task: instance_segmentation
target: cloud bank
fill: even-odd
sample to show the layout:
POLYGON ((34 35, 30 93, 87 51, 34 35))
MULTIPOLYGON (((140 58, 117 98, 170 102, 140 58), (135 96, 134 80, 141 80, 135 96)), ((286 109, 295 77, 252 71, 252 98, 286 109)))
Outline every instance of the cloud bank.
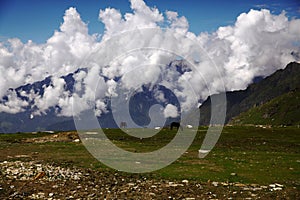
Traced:
MULTIPOLYGON (((123 91, 137 90, 140 85, 160 84, 170 89, 183 102, 182 109, 191 109, 199 101, 206 99, 208 95, 222 91, 222 86, 227 90, 245 89, 257 76, 266 76, 283 67, 288 63, 297 59, 292 52, 300 52, 300 19, 288 19, 284 12, 278 15, 271 14, 269 10, 251 10, 247 13, 240 14, 233 25, 218 28, 215 32, 196 35, 189 31, 188 19, 172 11, 161 12, 156 8, 150 8, 141 0, 130 0, 132 12, 122 15, 117 9, 109 8, 99 11, 99 20, 106 26, 100 42, 95 35, 89 35, 87 23, 83 22, 76 8, 70 8, 65 11, 64 20, 59 29, 43 44, 36 44, 31 41, 23 43, 17 38, 9 39, 5 42, 0 43, 0 100, 0 112, 15 113, 30 109, 33 115, 46 114, 48 110, 54 108, 57 114, 63 116, 70 116, 75 115, 89 108, 91 102, 95 102, 96 115, 100 115, 107 111, 106 98, 117 95, 116 88, 121 87, 123 91), (33 90, 21 92, 19 96, 14 89, 24 85, 44 80, 47 76, 51 78, 51 84, 43 86, 43 95, 33 90), (67 84, 63 76, 73 73, 75 91, 67 90, 67 84), (212 59, 214 66, 203 55, 197 55, 197 47, 212 59), (182 58, 187 58, 196 51, 192 57, 193 61, 192 65, 183 62, 182 58)), ((164 115, 173 117, 178 115, 176 106, 169 104, 165 107, 164 115)), ((158 92, 156 96, 161 101, 165 101, 164 95, 158 92)))

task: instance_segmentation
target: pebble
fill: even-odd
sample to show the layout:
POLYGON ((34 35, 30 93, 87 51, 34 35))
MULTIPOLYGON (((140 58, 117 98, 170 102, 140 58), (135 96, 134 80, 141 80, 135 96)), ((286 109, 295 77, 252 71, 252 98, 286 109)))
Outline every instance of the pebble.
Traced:
POLYGON ((10 162, 5 161, 1 163, 0 162, 1 168, 3 173, 6 178, 11 180, 15 179, 26 180, 35 180, 39 179, 53 181, 65 179, 66 180, 79 180, 82 178, 82 174, 80 171, 76 170, 72 170, 68 168, 65 168, 53 166, 49 164, 44 164, 33 162, 35 161, 25 162, 18 161, 10 162))
POLYGON ((133 183, 129 183, 126 185, 130 186, 134 186, 136 184, 133 183))
POLYGON ((156 196, 155 193, 149 193, 150 196, 156 196))
POLYGON ((196 187, 200 189, 201 191, 203 188, 204 187, 200 184, 196 184, 196 187))
POLYGON ((224 182, 220 183, 223 185, 221 186, 228 186, 229 184, 224 182))
POLYGON ((273 191, 282 190, 282 188, 278 187, 274 187, 276 188, 272 188, 271 191, 273 191))
POLYGON ((274 184, 278 187, 285 187, 283 185, 276 183, 274 184))
POLYGON ((214 182, 216 181, 212 182, 212 185, 216 187, 218 186, 218 182, 214 182))
MULTIPOLYGON (((37 161, 23 162, 19 161, 7 162, 0 162, 1 171, 4 178, 10 181, 8 185, 11 194, 18 189, 17 184, 13 184, 15 180, 33 180, 40 173, 45 173, 45 175, 33 181, 43 187, 47 188, 48 181, 58 180, 50 184, 49 185, 50 189, 53 188, 51 192, 38 189, 34 191, 36 194, 27 194, 26 198, 33 199, 55 199, 59 196, 64 195, 62 199, 70 199, 72 198, 79 199, 84 196, 93 199, 97 199, 106 195, 106 197, 116 197, 121 198, 125 196, 130 196, 139 193, 147 195, 147 199, 154 199, 163 195, 166 200, 170 194, 170 199, 179 199, 192 200, 202 197, 199 191, 201 190, 203 195, 208 195, 207 198, 217 198, 217 196, 211 192, 207 193, 208 188, 217 187, 227 187, 231 190, 228 194, 235 197, 239 197, 239 195, 246 195, 250 198, 257 199, 261 193, 266 192, 269 194, 276 194, 275 191, 279 191, 284 189, 282 184, 275 183, 265 186, 261 186, 257 184, 249 184, 226 182, 209 181, 202 186, 201 184, 191 180, 170 181, 166 180, 155 181, 150 178, 142 177, 136 178, 132 177, 128 178, 118 173, 106 174, 108 173, 99 174, 99 177, 103 176, 103 179, 95 183, 93 176, 94 171, 86 171, 74 168, 70 168, 38 163, 37 161), (61 188, 67 187, 69 181, 76 181, 72 189, 64 194, 60 194, 61 188), (199 196, 194 199, 192 190, 199 192, 199 196), (173 191, 179 191, 185 195, 177 196, 173 191), (89 176, 93 177, 87 184, 86 177, 89 181, 89 176)), ((22 193, 18 192, 12 197, 22 199, 22 193)), ((0 185, 0 192, 3 190, 2 185, 0 185)), ((211 190, 220 190, 218 188, 211 190)), ((218 198, 223 199, 219 195, 218 198)))
POLYGON ((185 185, 182 184, 178 184, 173 182, 169 182, 168 186, 174 187, 183 186, 185 185))
POLYGON ((40 192, 37 194, 40 198, 44 198, 45 197, 45 193, 40 192))
POLYGON ((270 184, 269 187, 274 188, 277 186, 274 184, 270 184))
POLYGON ((239 187, 245 187, 246 185, 241 183, 237 183, 235 184, 234 185, 234 186, 239 187))

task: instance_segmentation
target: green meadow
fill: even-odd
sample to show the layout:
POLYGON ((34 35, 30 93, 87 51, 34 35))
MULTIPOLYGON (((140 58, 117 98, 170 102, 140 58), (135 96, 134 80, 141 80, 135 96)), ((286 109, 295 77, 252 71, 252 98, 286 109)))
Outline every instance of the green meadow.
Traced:
MULTIPOLYGON (((177 160, 170 165, 162 169, 149 173, 143 174, 143 176, 150 177, 157 179, 186 179, 204 182, 211 181, 234 182, 264 184, 279 183, 289 186, 300 188, 300 128, 294 127, 278 127, 267 128, 240 126, 224 127, 220 138, 214 149, 204 158, 198 158, 198 152, 206 133, 207 127, 200 127, 192 144, 186 152, 177 160)), ((44 133, 18 133, 14 134, 0 134, 0 161, 25 160, 36 160, 63 166, 73 166, 81 168, 91 168, 97 170, 105 170, 115 172, 115 170, 103 165, 88 152, 82 143, 64 142, 25 143, 23 139, 48 136, 54 134, 44 133)), ((146 139, 141 139, 129 136, 125 134, 119 129, 106 129, 105 132, 108 138, 118 146, 129 151, 136 152, 149 152, 160 148, 170 142, 175 135, 177 131, 163 130, 153 137, 146 139)), ((122 171, 123 175, 130 175, 122 171)))

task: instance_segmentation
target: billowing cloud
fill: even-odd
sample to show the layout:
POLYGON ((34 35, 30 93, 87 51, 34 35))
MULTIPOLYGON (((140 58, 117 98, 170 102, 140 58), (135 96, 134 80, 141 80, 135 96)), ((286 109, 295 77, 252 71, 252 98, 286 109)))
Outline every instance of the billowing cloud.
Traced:
MULTIPOLYGON (((221 27, 213 34, 207 37, 205 35, 203 39, 207 45, 213 44, 212 49, 216 49, 213 55, 217 65, 223 66, 226 74, 225 77, 226 86, 229 90, 245 88, 252 80, 256 76, 265 76, 271 74, 276 70, 283 67, 289 62, 295 60, 291 54, 294 51, 299 52, 299 36, 300 29, 296 30, 300 23, 299 19, 289 21, 284 12, 279 15, 272 15, 269 10, 263 9, 259 11, 255 10, 251 10, 247 13, 240 14, 234 26, 221 27)), ((198 39, 202 40, 202 39, 201 35, 198 39)))
POLYGON ((164 117, 166 118, 170 117, 174 118, 178 117, 179 114, 178 111, 177 107, 171 104, 167 104, 164 110, 164 117))
MULTIPOLYGON (((97 41, 97 35, 89 35, 87 24, 83 22, 76 8, 70 8, 65 12, 64 21, 45 44, 36 44, 31 41, 23 43, 17 38, 9 39, 4 43, 0 43, 0 96, 2 100, 0 104, 0 112, 17 113, 31 108, 33 115, 45 114, 49 109, 54 108, 58 115, 69 116, 75 115, 89 108, 93 101, 97 116, 107 111, 106 97, 117 96, 116 88, 121 87, 123 91, 135 90, 142 85, 162 85, 171 90, 182 103, 181 109, 190 109, 199 100, 204 100, 208 95, 222 91, 222 86, 228 90, 245 89, 256 76, 266 76, 283 67, 288 63, 297 59, 292 52, 300 52, 300 19, 288 19, 283 11, 280 15, 274 15, 268 10, 251 10, 247 13, 240 14, 233 25, 221 27, 215 32, 196 35, 189 31, 188 19, 171 10, 162 13, 156 8, 150 8, 141 0, 130 0, 132 13, 121 14, 117 9, 109 8, 99 11, 99 20, 106 26, 101 41, 97 41), (51 77, 51 84, 43 86, 43 95, 33 90, 24 92, 20 95, 27 98, 20 98, 13 89, 31 83, 43 80, 47 77, 51 77), (67 89, 67 81, 62 77, 74 72, 73 76, 75 92, 67 89), (184 59, 193 60, 193 63, 186 63, 184 59), (203 53, 199 55, 199 48, 203 53)), ((176 107, 169 103, 164 109, 166 117, 174 117, 178 112, 176 107)), ((161 93, 156 95, 159 101, 166 101, 165 96, 161 93)))

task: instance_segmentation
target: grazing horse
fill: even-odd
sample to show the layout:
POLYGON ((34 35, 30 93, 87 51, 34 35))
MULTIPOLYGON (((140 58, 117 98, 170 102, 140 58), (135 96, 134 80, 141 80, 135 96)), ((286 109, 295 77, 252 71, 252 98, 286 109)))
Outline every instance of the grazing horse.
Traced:
POLYGON ((179 127, 182 131, 183 129, 179 122, 172 122, 170 126, 170 129, 173 130, 173 127, 177 128, 178 131, 179 127))

